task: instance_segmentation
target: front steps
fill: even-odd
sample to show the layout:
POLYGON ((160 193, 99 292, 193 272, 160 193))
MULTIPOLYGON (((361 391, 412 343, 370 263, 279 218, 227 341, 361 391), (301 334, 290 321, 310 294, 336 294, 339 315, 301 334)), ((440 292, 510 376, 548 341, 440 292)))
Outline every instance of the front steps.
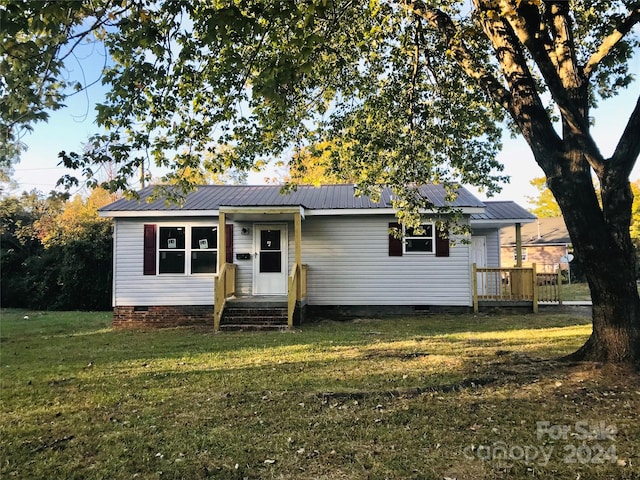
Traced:
POLYGON ((282 297, 246 297, 244 298, 235 298, 227 300, 220 324, 220 331, 256 330, 286 330, 288 327, 288 316, 287 299, 282 297))

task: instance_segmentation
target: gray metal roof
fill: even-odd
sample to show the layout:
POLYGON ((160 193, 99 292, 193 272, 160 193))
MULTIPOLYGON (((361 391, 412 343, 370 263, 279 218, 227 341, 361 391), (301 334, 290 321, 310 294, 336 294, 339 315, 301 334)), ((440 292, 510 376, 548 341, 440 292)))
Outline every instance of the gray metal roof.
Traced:
MULTIPOLYGON (((177 211, 218 210, 221 206, 232 207, 281 206, 300 206, 310 210, 371 209, 391 208, 391 190, 384 188, 379 202, 374 202, 367 196, 357 197, 354 185, 298 186, 296 190, 285 194, 281 194, 281 185, 205 185, 186 195, 183 205, 168 203, 163 199, 149 201, 155 186, 146 187, 139 192, 140 200, 121 199, 100 209, 101 212, 144 211, 177 211)), ((451 206, 457 208, 469 207, 484 208, 485 204, 463 187, 459 187, 457 198, 451 203, 446 201, 447 191, 443 185, 428 184, 419 188, 421 194, 437 207, 451 206)))
POLYGON ((483 213, 475 214, 471 214, 471 220, 485 220, 489 221, 498 220, 519 220, 527 223, 535 221, 537 217, 513 201, 485 201, 484 204, 487 207, 483 213))

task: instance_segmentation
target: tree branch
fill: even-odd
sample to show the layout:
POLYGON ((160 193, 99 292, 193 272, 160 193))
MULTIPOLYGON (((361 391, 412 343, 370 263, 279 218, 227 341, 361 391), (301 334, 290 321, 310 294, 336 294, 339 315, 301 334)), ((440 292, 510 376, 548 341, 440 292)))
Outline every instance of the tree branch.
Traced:
POLYGON ((639 96, 635 107, 631 115, 623 133, 610 160, 611 168, 615 169, 624 175, 628 178, 640 154, 640 135, 637 133, 640 132, 640 96, 639 96))
POLYGON ((561 113, 566 133, 574 138, 584 152, 587 160, 594 170, 601 171, 604 164, 604 159, 590 133, 586 111, 587 105, 578 105, 573 99, 571 92, 576 94, 575 98, 580 99, 579 92, 583 89, 585 80, 580 71, 573 51, 574 41, 571 32, 568 2, 547 2, 548 14, 548 24, 553 30, 551 44, 548 35, 540 35, 541 24, 543 25, 538 6, 523 2, 516 6, 514 0, 508 0, 511 14, 505 16, 518 40, 527 48, 546 82, 550 92, 561 113))
POLYGON ((636 24, 640 23, 640 6, 632 10, 628 14, 609 36, 606 37, 598 49, 590 58, 584 68, 584 74, 587 79, 595 72, 601 62, 611 51, 615 46, 636 24))
POLYGON ((522 46, 529 33, 526 29, 516 32, 507 18, 518 18, 515 6, 503 5, 500 12, 496 11, 493 3, 480 0, 474 0, 474 4, 486 35, 493 46, 496 56, 514 99, 512 103, 515 114, 513 118, 525 138, 531 147, 536 159, 545 172, 550 168, 551 155, 548 155, 547 146, 552 142, 558 145, 561 141, 551 122, 538 93, 536 83, 530 70, 522 46), (517 33, 524 34, 522 41, 517 33))
POLYGON ((442 34, 456 61, 468 76, 475 79, 487 91, 491 97, 513 117, 515 113, 512 108, 511 93, 485 68, 475 60, 463 41, 459 37, 455 26, 448 15, 438 9, 428 7, 420 0, 402 0, 401 4, 410 12, 424 19, 442 34))
MULTIPOLYGON (((85 30, 76 34, 67 36, 64 43, 75 41, 68 49, 67 53, 57 59, 62 62, 69 56, 70 56, 78 45, 89 35, 104 25, 109 21, 109 15, 118 16, 124 13, 132 7, 130 6, 126 6, 119 11, 108 13, 108 8, 115 2, 109 2, 101 13, 95 12, 95 22, 85 30)), ((61 47, 64 44, 60 44, 61 47)))
MULTIPOLYGON (((562 92, 567 89, 578 89, 583 82, 575 53, 575 43, 572 32, 569 4, 565 1, 558 2, 547 2, 548 26, 551 30, 553 45, 553 57, 555 64, 555 69, 549 71, 545 78, 553 87, 560 87, 557 91, 562 92), (561 83, 556 86, 556 75, 561 83)), ((539 64, 543 62, 542 69, 546 68, 546 57, 539 53, 535 39, 531 39, 530 44, 526 46, 531 50, 539 64)), ((527 5, 520 10, 529 14, 533 13, 539 18, 539 10, 537 6, 527 5)), ((572 112, 581 118, 585 116, 582 112, 572 112)))

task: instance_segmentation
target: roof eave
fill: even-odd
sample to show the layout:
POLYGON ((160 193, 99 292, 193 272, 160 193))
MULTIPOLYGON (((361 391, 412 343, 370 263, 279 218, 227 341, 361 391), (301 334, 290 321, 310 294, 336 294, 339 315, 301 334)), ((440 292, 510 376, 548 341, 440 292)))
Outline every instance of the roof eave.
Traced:
POLYGON ((103 218, 132 218, 155 217, 195 217, 212 216, 217 217, 219 214, 219 210, 131 210, 111 211, 107 210, 98 212, 99 216, 103 218))
POLYGON ((536 220, 530 218, 510 219, 475 219, 471 218, 471 225, 489 225, 501 227, 514 225, 519 223, 521 224, 532 223, 536 220))
MULTIPOLYGON (((99 211, 99 216, 105 218, 131 218, 154 217, 185 217, 218 216, 220 212, 231 214, 236 213, 261 213, 272 214, 285 213, 289 214, 299 212, 304 216, 339 216, 362 215, 396 215, 396 210, 392 208, 377 207, 367 208, 323 209, 310 210, 299 205, 295 206, 220 206, 219 209, 211 210, 123 210, 116 211, 108 210, 99 211)), ((463 214, 471 215, 484 212, 484 207, 453 207, 461 210, 463 214)), ((425 210, 420 213, 427 215, 437 214, 437 210, 425 210)))

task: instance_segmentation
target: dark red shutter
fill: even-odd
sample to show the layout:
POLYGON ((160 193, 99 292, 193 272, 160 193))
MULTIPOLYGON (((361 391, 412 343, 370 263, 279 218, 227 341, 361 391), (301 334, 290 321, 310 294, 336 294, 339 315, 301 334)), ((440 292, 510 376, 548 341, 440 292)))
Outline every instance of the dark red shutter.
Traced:
POLYGON ((144 249, 143 272, 144 275, 156 275, 156 225, 152 224, 144 224, 144 249))
POLYGON ((225 235, 226 259, 226 263, 233 263, 233 224, 225 224, 225 235))
POLYGON ((442 229, 436 228, 436 257, 449 257, 449 249, 450 247, 448 231, 442 229))
MULTIPOLYGON (((389 256, 403 256, 403 247, 402 238, 398 238, 391 232, 389 232, 389 238, 388 242, 389 256)), ((389 230, 401 231, 401 227, 399 223, 389 223, 389 230)))

